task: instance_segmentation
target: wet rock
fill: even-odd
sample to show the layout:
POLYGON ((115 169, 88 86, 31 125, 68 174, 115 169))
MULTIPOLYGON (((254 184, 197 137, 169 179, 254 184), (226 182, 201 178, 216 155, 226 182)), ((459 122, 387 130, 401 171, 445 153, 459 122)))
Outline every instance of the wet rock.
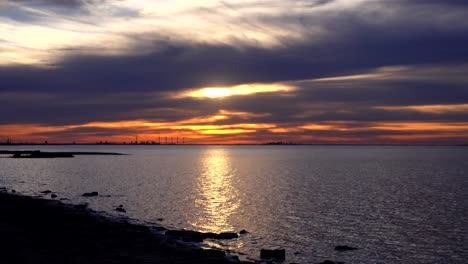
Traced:
POLYGON ((81 196, 86 197, 92 197, 100 195, 97 193, 99 192, 88 192, 90 193, 85 193, 81 196))
POLYGON ((335 247, 335 250, 340 251, 346 251, 357 250, 358 248, 351 247, 347 245, 339 245, 335 247))
POLYGON ((57 195, 55 194, 51 194, 51 198, 54 198, 52 199, 57 198, 57 195))
POLYGON ((239 237, 237 233, 229 232, 225 232, 221 233, 218 233, 220 234, 214 233, 203 233, 204 238, 219 239, 232 239, 237 238, 239 237))
POLYGON ((126 210, 125 209, 121 207, 117 207, 115 210, 119 212, 126 213, 126 210))
POLYGON ((186 241, 201 242, 205 239, 231 239, 238 238, 238 234, 236 233, 229 232, 217 233, 210 233, 212 232, 206 233, 188 230, 169 230, 165 233, 167 237, 168 236, 174 237, 186 241))
POLYGON ((285 249, 275 249, 271 250, 267 249, 261 249, 260 256, 263 259, 274 259, 280 261, 284 261, 285 259, 285 253, 286 253, 285 249))
POLYGON ((242 230, 238 233, 242 235, 244 234, 248 234, 249 232, 243 229, 244 230, 242 230))
POLYGON ((41 192, 43 194, 48 194, 53 192, 50 190, 46 190, 41 192))

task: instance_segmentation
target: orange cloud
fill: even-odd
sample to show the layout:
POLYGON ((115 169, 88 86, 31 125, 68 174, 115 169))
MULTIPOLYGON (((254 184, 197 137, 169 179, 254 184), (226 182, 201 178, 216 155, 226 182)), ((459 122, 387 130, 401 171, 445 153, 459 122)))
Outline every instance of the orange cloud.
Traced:
POLYGON ((468 104, 453 104, 451 105, 423 105, 401 106, 381 106, 375 107, 373 108, 389 111, 411 111, 418 112, 435 114, 458 113, 468 112, 468 104))
POLYGON ((370 126, 369 125, 369 129, 381 130, 396 131, 446 131, 464 131, 468 132, 468 123, 462 122, 445 123, 431 122, 390 122, 384 123, 386 122, 379 122, 381 123, 376 123, 370 126))
POLYGON ((222 110, 212 115, 172 122, 153 122, 146 120, 134 120, 111 122, 93 122, 82 124, 59 126, 47 126, 38 124, 14 125, 0 125, 0 135, 12 137, 16 142, 42 142, 46 140, 56 142, 87 142, 92 143, 97 141, 124 142, 134 141, 137 134, 140 141, 162 141, 164 144, 167 136, 168 143, 177 141, 189 144, 243 144, 262 143, 281 140, 287 142, 291 141, 303 143, 345 143, 362 144, 389 143, 428 142, 432 140, 451 138, 460 142, 468 138, 468 122, 369 122, 346 121, 335 121, 299 124, 283 124, 244 122, 228 123, 232 117, 257 116, 258 114, 243 112, 234 112, 222 110), (103 129, 105 129, 103 133, 98 133, 103 129))

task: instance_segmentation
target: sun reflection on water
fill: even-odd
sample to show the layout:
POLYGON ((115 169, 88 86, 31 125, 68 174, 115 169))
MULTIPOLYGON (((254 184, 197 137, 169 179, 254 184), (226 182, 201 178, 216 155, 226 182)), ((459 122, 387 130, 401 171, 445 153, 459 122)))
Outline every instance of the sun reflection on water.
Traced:
POLYGON ((239 192, 233 184, 235 174, 235 170, 231 165, 228 151, 222 148, 210 149, 206 150, 201 160, 202 166, 202 173, 198 178, 196 186, 197 197, 194 205, 199 213, 195 220, 191 222, 192 225, 205 232, 214 232, 233 231, 234 228, 231 223, 230 220, 240 206, 239 192))

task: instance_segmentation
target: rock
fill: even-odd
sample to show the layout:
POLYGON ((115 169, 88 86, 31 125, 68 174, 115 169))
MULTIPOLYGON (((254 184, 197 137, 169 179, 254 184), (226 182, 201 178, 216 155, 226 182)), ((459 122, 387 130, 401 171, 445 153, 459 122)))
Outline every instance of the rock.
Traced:
POLYGON ((237 233, 229 232, 224 232, 222 233, 218 233, 220 234, 214 233, 203 233, 201 234, 205 237, 203 238, 220 239, 232 239, 237 238, 239 237, 237 233))
POLYGON ((335 250, 340 251, 346 251, 357 250, 358 248, 351 247, 346 245, 339 245, 335 247, 335 250))
POLYGON ((11 190, 12 193, 16 193, 16 191, 15 190, 11 190))
POLYGON ((165 220, 163 218, 159 218, 158 217, 157 221, 161 222, 165 220))
POLYGON ((249 232, 243 229, 244 230, 242 230, 238 233, 241 234, 241 235, 249 233, 249 232))
POLYGON ((48 194, 53 192, 51 190, 48 190, 40 192, 43 194, 48 194))
POLYGON ((119 212, 126 213, 126 210, 125 209, 121 207, 117 207, 115 210, 119 212))
POLYGON ((57 198, 57 195, 55 194, 51 194, 51 198, 57 198))
POLYGON ((205 239, 231 239, 238 238, 238 234, 236 233, 229 232, 217 233, 212 233, 210 232, 206 233, 188 230, 169 230, 165 233, 167 237, 168 236, 175 237, 181 239, 185 241, 201 242, 205 239))
POLYGON ((265 249, 261 249, 260 256, 263 259, 274 259, 280 261, 284 261, 285 259, 285 253, 286 253, 285 249, 275 249, 271 250, 265 249))
POLYGON ((97 193, 99 192, 92 192, 88 193, 84 193, 82 196, 87 197, 92 197, 100 195, 97 193))

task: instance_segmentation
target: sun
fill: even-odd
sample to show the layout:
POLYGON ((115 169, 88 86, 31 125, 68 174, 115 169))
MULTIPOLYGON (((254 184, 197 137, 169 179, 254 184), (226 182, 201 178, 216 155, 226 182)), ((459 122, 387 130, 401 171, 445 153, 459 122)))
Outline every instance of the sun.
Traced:
POLYGON ((213 98, 225 97, 230 96, 234 94, 230 89, 224 88, 206 88, 199 91, 200 95, 204 97, 213 98))
POLYGON ((208 87, 195 90, 191 90, 183 92, 179 97, 210 98, 219 98, 233 96, 247 95, 259 93, 276 92, 288 92, 293 91, 296 89, 293 87, 281 84, 243 84, 235 86, 227 87, 208 87))

